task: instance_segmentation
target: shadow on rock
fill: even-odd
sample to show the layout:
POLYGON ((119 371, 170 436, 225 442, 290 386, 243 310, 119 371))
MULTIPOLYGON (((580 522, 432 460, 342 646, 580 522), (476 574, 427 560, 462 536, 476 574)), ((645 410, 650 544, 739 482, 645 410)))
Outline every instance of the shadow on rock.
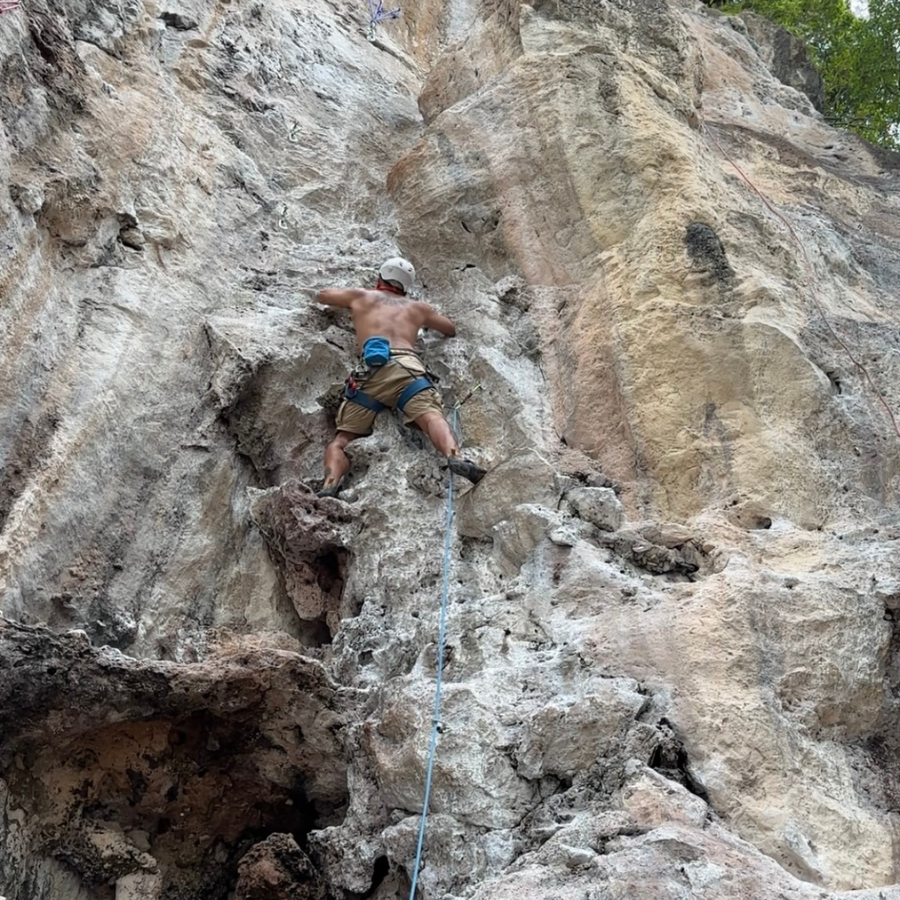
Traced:
POLYGON ((290 481, 278 487, 264 491, 254 491, 251 503, 251 517, 266 540, 273 560, 283 575, 286 591, 302 623, 301 634, 310 645, 329 644, 343 617, 357 615, 358 610, 344 609, 343 591, 350 544, 356 531, 353 515, 345 504, 329 498, 318 498, 308 486, 300 482, 290 481))

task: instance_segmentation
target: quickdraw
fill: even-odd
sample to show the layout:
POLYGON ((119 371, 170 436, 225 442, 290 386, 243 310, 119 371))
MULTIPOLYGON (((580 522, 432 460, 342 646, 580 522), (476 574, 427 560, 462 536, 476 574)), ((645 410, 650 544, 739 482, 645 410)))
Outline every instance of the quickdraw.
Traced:
POLYGON ((383 0, 369 0, 370 22, 368 35, 369 41, 374 41, 375 35, 375 27, 382 21, 388 19, 396 19, 400 17, 401 12, 400 8, 396 8, 389 10, 385 10, 383 6, 383 0))

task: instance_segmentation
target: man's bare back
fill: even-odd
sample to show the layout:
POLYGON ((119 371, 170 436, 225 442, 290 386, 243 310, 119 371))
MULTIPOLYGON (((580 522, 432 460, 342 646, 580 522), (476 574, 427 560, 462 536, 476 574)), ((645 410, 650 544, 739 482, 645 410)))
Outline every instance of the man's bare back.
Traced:
POLYGON ((374 336, 380 336, 388 339, 392 348, 413 350, 420 328, 432 328, 449 337, 456 335, 456 328, 449 319, 437 313, 429 304, 378 290, 350 289, 346 290, 323 290, 316 296, 320 303, 350 310, 356 338, 357 348, 361 351, 365 341, 374 336))

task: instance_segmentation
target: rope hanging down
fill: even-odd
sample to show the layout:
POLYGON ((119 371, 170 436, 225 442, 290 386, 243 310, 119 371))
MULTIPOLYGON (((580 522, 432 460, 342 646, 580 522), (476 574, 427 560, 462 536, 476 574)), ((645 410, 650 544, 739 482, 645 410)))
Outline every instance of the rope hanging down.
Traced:
POLYGON ((0 0, 0 16, 4 13, 13 11, 18 8, 19 5, 18 0, 0 0))
MULTIPOLYGON (((446 506, 441 611, 437 655, 437 671, 434 709, 425 784, 425 790, 409 899, 415 900, 418 877, 422 856, 438 735, 441 731, 440 719, 444 656, 446 634, 453 510, 453 475, 452 470, 449 474, 449 480, 446 506)), ((451 428, 455 435, 457 432, 459 403, 452 409, 451 428)))
MULTIPOLYGON (((376 26, 381 22, 388 19, 396 19, 400 17, 401 12, 400 8, 396 8, 389 10, 385 10, 383 6, 383 0, 368 0, 369 4, 370 18, 369 31, 368 36, 370 41, 374 40, 376 26)), ((6 0, 0 0, 0 2, 6 2, 6 0)))

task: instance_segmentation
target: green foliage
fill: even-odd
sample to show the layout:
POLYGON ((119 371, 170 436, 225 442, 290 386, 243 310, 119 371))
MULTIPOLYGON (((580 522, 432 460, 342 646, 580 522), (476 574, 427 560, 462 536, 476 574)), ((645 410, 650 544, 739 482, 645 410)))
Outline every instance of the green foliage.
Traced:
POLYGON ((828 120, 835 126, 852 130, 874 143, 895 150, 900 150, 900 0, 869 0, 869 19, 856 18, 850 10, 848 0, 726 0, 721 7, 723 12, 751 11, 766 16, 792 32, 807 44, 812 58, 822 76, 825 88, 828 120))

